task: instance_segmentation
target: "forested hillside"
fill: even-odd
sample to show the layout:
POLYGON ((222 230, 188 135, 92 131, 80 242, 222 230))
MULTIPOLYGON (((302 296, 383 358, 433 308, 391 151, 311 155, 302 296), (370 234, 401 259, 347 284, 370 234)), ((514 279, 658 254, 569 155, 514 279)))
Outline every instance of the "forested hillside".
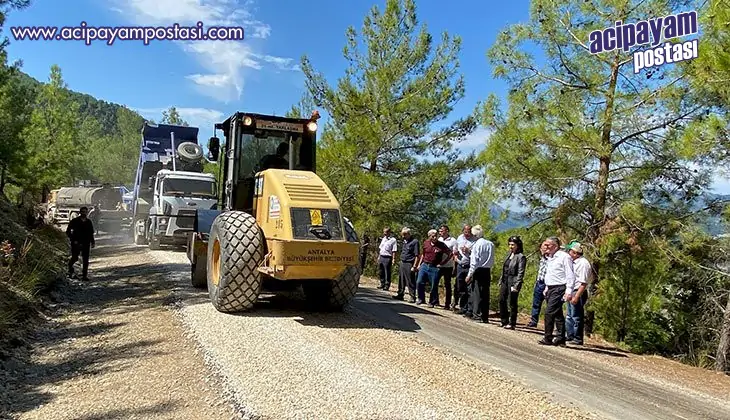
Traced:
MULTIPOLYGON (((0 186, 0 192, 30 202, 42 200, 50 189, 74 184, 81 180, 89 180, 94 183, 105 183, 130 185, 133 181, 139 154, 140 131, 145 118, 123 105, 108 102, 70 89, 63 80, 62 69, 57 66, 51 66, 47 80, 39 81, 17 69, 7 67, 8 85, 16 95, 24 97, 7 106, 14 107, 16 122, 24 124, 17 137, 7 144, 14 144, 17 152, 8 154, 13 159, 0 158, 3 168, 3 177, 0 186)), ((172 109, 162 115, 162 122, 187 124, 177 117, 176 110, 172 109)))

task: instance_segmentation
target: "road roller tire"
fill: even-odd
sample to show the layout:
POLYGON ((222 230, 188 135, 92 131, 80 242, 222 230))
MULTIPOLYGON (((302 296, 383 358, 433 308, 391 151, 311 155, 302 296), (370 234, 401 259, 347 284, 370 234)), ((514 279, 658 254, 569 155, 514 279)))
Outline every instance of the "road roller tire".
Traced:
POLYGON ((212 225, 208 244, 207 263, 207 283, 211 300, 215 308, 220 312, 231 313, 247 311, 253 307, 257 300, 262 288, 262 274, 257 269, 262 263, 264 259, 264 236, 254 217, 244 212, 236 211, 228 211, 217 216, 212 225))

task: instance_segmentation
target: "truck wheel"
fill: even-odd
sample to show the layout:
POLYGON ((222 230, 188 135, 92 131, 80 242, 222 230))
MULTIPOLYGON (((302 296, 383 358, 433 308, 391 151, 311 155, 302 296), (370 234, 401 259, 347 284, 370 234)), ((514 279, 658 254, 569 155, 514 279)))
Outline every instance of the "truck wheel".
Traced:
MULTIPOLYGON (((332 281, 304 283, 303 288, 305 294, 310 303, 319 306, 324 306, 324 309, 336 311, 341 311, 349 304, 358 290, 361 273, 361 267, 358 260, 355 265, 348 266, 339 277, 337 280, 332 281)), ((344 218, 346 240, 349 242, 360 242, 354 228, 349 219, 344 218)))
POLYGON ((207 280, 210 297, 213 304, 218 311, 227 313, 247 311, 253 307, 257 300, 262 288, 262 273, 257 270, 264 260, 264 236, 254 217, 244 212, 238 211, 230 211, 221 214, 216 217, 212 225, 209 240, 207 259, 207 280))
POLYGON ((192 283, 193 287, 202 289, 207 287, 207 278, 206 261, 197 261, 191 264, 191 275, 192 283))
POLYGON ((149 249, 152 250, 160 250, 161 248, 160 242, 159 238, 155 237, 153 233, 153 229, 151 225, 150 227, 149 234, 149 249))
POLYGON ((146 238, 143 234, 139 234, 138 231, 138 227, 137 229, 138 222, 136 222, 132 224, 131 228, 133 233, 134 241, 135 245, 146 245, 147 243, 146 238))

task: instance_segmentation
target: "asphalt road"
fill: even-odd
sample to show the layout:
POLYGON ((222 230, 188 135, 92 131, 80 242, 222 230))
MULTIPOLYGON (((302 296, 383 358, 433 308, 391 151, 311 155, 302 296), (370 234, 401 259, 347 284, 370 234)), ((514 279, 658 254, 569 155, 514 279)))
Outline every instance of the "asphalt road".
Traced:
MULTIPOLYGON (((594 414, 601 418, 620 419, 730 419, 730 399, 724 402, 652 379, 617 371, 614 366, 588 360, 583 353, 591 351, 574 347, 544 347, 536 344, 540 336, 536 330, 511 331, 499 328, 499 319, 493 319, 490 325, 476 323, 442 309, 431 309, 394 300, 386 293, 370 288, 364 288, 359 291, 354 306, 359 313, 385 328, 412 333, 420 339, 473 362, 497 369, 536 390, 550 393, 554 400, 594 414)), ((593 349, 617 357, 623 357, 621 353, 593 349)))

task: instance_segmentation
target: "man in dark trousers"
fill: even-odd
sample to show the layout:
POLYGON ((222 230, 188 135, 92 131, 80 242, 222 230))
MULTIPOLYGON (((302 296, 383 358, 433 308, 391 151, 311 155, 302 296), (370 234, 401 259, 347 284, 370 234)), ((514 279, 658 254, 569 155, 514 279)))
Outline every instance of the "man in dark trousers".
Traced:
POLYGON ((88 272, 90 249, 96 246, 94 236, 95 229, 91 220, 87 217, 88 211, 87 207, 80 208, 80 215, 69 222, 66 233, 71 242, 71 258, 68 264, 68 277, 75 277, 74 265, 78 260, 80 254, 83 260, 83 273, 82 280, 88 281, 88 272))
POLYGON ((404 227, 401 232, 403 239, 403 248, 401 254, 401 259, 399 272, 398 289, 397 293, 393 298, 399 300, 404 300, 404 295, 407 287, 410 297, 410 303, 416 303, 416 272, 414 264, 416 259, 420 253, 420 245, 418 240, 412 236, 410 228, 404 227))
POLYGON ((379 248, 378 271, 379 272, 380 284, 379 289, 388 291, 391 284, 391 278, 393 262, 396 258, 398 250, 397 244, 397 240, 391 233, 391 229, 387 227, 383 229, 383 236, 379 248))
POLYGON ((564 302, 571 300, 576 280, 573 265, 573 260, 568 253, 560 249, 560 240, 556 237, 549 237, 545 242, 547 260, 546 265, 545 283, 546 287, 545 293, 546 307, 544 321, 544 337, 538 343, 544 345, 556 345, 565 346, 566 340, 565 317, 563 311, 564 302), (556 329, 558 334, 553 334, 556 329))
POLYGON ((479 224, 471 228, 472 234, 477 239, 470 251, 470 267, 465 282, 470 285, 471 289, 470 297, 472 313, 464 314, 476 322, 489 323, 490 286, 491 280, 491 270, 494 264, 494 244, 490 241, 484 238, 484 233, 483 229, 479 224))

